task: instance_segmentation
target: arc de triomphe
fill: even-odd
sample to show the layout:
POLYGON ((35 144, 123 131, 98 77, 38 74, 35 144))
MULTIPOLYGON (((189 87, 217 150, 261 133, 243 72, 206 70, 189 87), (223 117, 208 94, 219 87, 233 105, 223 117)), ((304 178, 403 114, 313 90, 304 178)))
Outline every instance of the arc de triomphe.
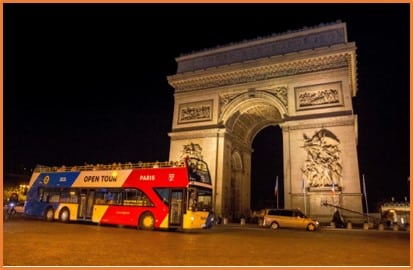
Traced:
MULTIPOLYGON (((224 217, 248 216, 250 212, 250 189, 255 180, 251 178, 252 141, 261 130, 272 125, 279 125, 282 130, 284 169, 284 208, 300 208, 308 214, 323 220, 331 220, 334 208, 322 206, 322 201, 362 213, 362 205, 357 150, 357 116, 353 112, 352 99, 357 93, 356 66, 356 44, 347 40, 346 23, 339 22, 270 36, 218 47, 181 56, 176 59, 178 66, 176 75, 168 76, 168 81, 175 90, 174 96, 175 100, 170 148, 170 160, 178 160, 186 153, 200 156, 208 162, 215 191, 213 202, 217 214, 224 217)), ((351 212, 343 214, 352 216, 351 212)))

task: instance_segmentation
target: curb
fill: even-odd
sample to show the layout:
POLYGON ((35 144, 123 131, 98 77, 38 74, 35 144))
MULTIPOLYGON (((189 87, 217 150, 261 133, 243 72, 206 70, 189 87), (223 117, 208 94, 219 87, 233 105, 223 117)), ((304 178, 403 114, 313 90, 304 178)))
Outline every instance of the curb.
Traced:
MULTIPOLYGON (((352 226, 352 228, 338 228, 326 225, 327 226, 321 226, 320 225, 319 230, 333 231, 356 231, 377 232, 383 232, 404 233, 410 233, 410 231, 405 229, 400 228, 397 230, 390 228, 378 229, 380 228, 371 228, 365 229, 361 224, 360 228, 359 226, 352 226)), ((225 224, 216 224, 212 227, 225 228, 239 228, 258 229, 269 229, 255 224, 251 224, 247 223, 245 224, 233 223, 229 223, 225 224)))

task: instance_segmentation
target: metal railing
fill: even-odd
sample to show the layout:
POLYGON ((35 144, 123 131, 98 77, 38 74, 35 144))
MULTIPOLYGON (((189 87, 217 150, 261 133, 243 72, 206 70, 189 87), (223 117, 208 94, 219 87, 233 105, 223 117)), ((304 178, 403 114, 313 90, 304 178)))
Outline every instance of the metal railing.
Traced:
POLYGON ((86 164, 78 166, 64 166, 66 165, 58 166, 51 166, 37 165, 34 170, 34 172, 63 172, 84 171, 107 170, 120 170, 124 169, 145 168, 155 168, 178 167, 185 167, 184 161, 167 161, 161 162, 157 161, 153 162, 144 162, 138 161, 140 162, 134 163, 130 162, 126 163, 99 164, 93 165, 95 164, 86 164))

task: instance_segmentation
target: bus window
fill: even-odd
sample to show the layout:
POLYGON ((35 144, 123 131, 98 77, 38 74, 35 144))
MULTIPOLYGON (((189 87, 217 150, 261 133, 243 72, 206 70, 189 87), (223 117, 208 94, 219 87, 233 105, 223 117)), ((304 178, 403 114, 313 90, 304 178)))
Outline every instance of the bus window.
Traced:
POLYGON ((52 203, 56 203, 59 202, 60 196, 60 191, 58 190, 53 190, 45 188, 40 196, 41 199, 39 200, 42 202, 52 203))
POLYGON ((41 189, 40 192, 40 201, 43 202, 49 202, 50 195, 49 191, 45 189, 41 189))
POLYGON ((170 188, 155 188, 155 191, 158 196, 162 201, 164 203, 167 205, 169 205, 170 188))
POLYGON ((198 211, 208 211, 212 209, 212 194, 210 190, 207 190, 199 188, 192 188, 188 190, 188 206, 189 210, 198 211))
POLYGON ((169 223, 175 225, 179 225, 181 224, 183 211, 182 212, 183 204, 183 190, 173 190, 171 193, 171 201, 170 214, 170 218, 169 223))
POLYGON ((105 191, 101 192, 103 191, 98 191, 97 193, 96 191, 95 198, 95 204, 100 205, 105 204, 105 200, 104 197, 105 191))
POLYGON ((135 189, 125 189, 125 195, 123 203, 123 205, 134 206, 154 206, 152 202, 149 199, 146 194, 145 195, 142 191, 135 189))
POLYGON ((104 205, 108 204, 111 205, 117 205, 121 204, 122 194, 120 190, 110 190, 102 189, 95 193, 95 204, 104 205))
POLYGON ((108 190, 104 195, 104 199, 107 204, 116 205, 120 204, 121 203, 122 193, 120 191, 116 190, 108 190))
POLYGON ((42 197, 44 192, 44 188, 38 188, 37 192, 36 197, 33 198, 37 199, 35 200, 42 201, 42 197))
POLYGON ((194 181, 206 183, 211 184, 211 181, 208 168, 206 163, 204 161, 195 159, 189 159, 188 162, 188 169, 189 177, 190 181, 194 181))
POLYGON ((198 200, 197 195, 197 191, 194 189, 189 189, 188 192, 189 193, 188 197, 189 201, 188 204, 189 210, 191 210, 196 211, 198 207, 197 204, 198 200))
POLYGON ((77 192, 73 189, 63 189, 60 194, 60 202, 63 203, 78 203, 78 197, 77 192))

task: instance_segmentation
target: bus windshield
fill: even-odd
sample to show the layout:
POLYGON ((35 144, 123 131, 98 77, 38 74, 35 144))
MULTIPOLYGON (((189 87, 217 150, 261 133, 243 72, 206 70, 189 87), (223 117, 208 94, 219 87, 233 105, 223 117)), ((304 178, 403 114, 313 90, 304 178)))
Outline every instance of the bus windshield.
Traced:
POLYGON ((198 187, 191 187, 188 191, 188 196, 189 200, 188 205, 188 209, 194 211, 210 211, 212 208, 212 190, 198 187))
POLYGON ((187 161, 189 173, 189 180, 191 181, 195 181, 204 183, 211 184, 211 180, 208 167, 205 161, 193 158, 189 158, 187 161))

